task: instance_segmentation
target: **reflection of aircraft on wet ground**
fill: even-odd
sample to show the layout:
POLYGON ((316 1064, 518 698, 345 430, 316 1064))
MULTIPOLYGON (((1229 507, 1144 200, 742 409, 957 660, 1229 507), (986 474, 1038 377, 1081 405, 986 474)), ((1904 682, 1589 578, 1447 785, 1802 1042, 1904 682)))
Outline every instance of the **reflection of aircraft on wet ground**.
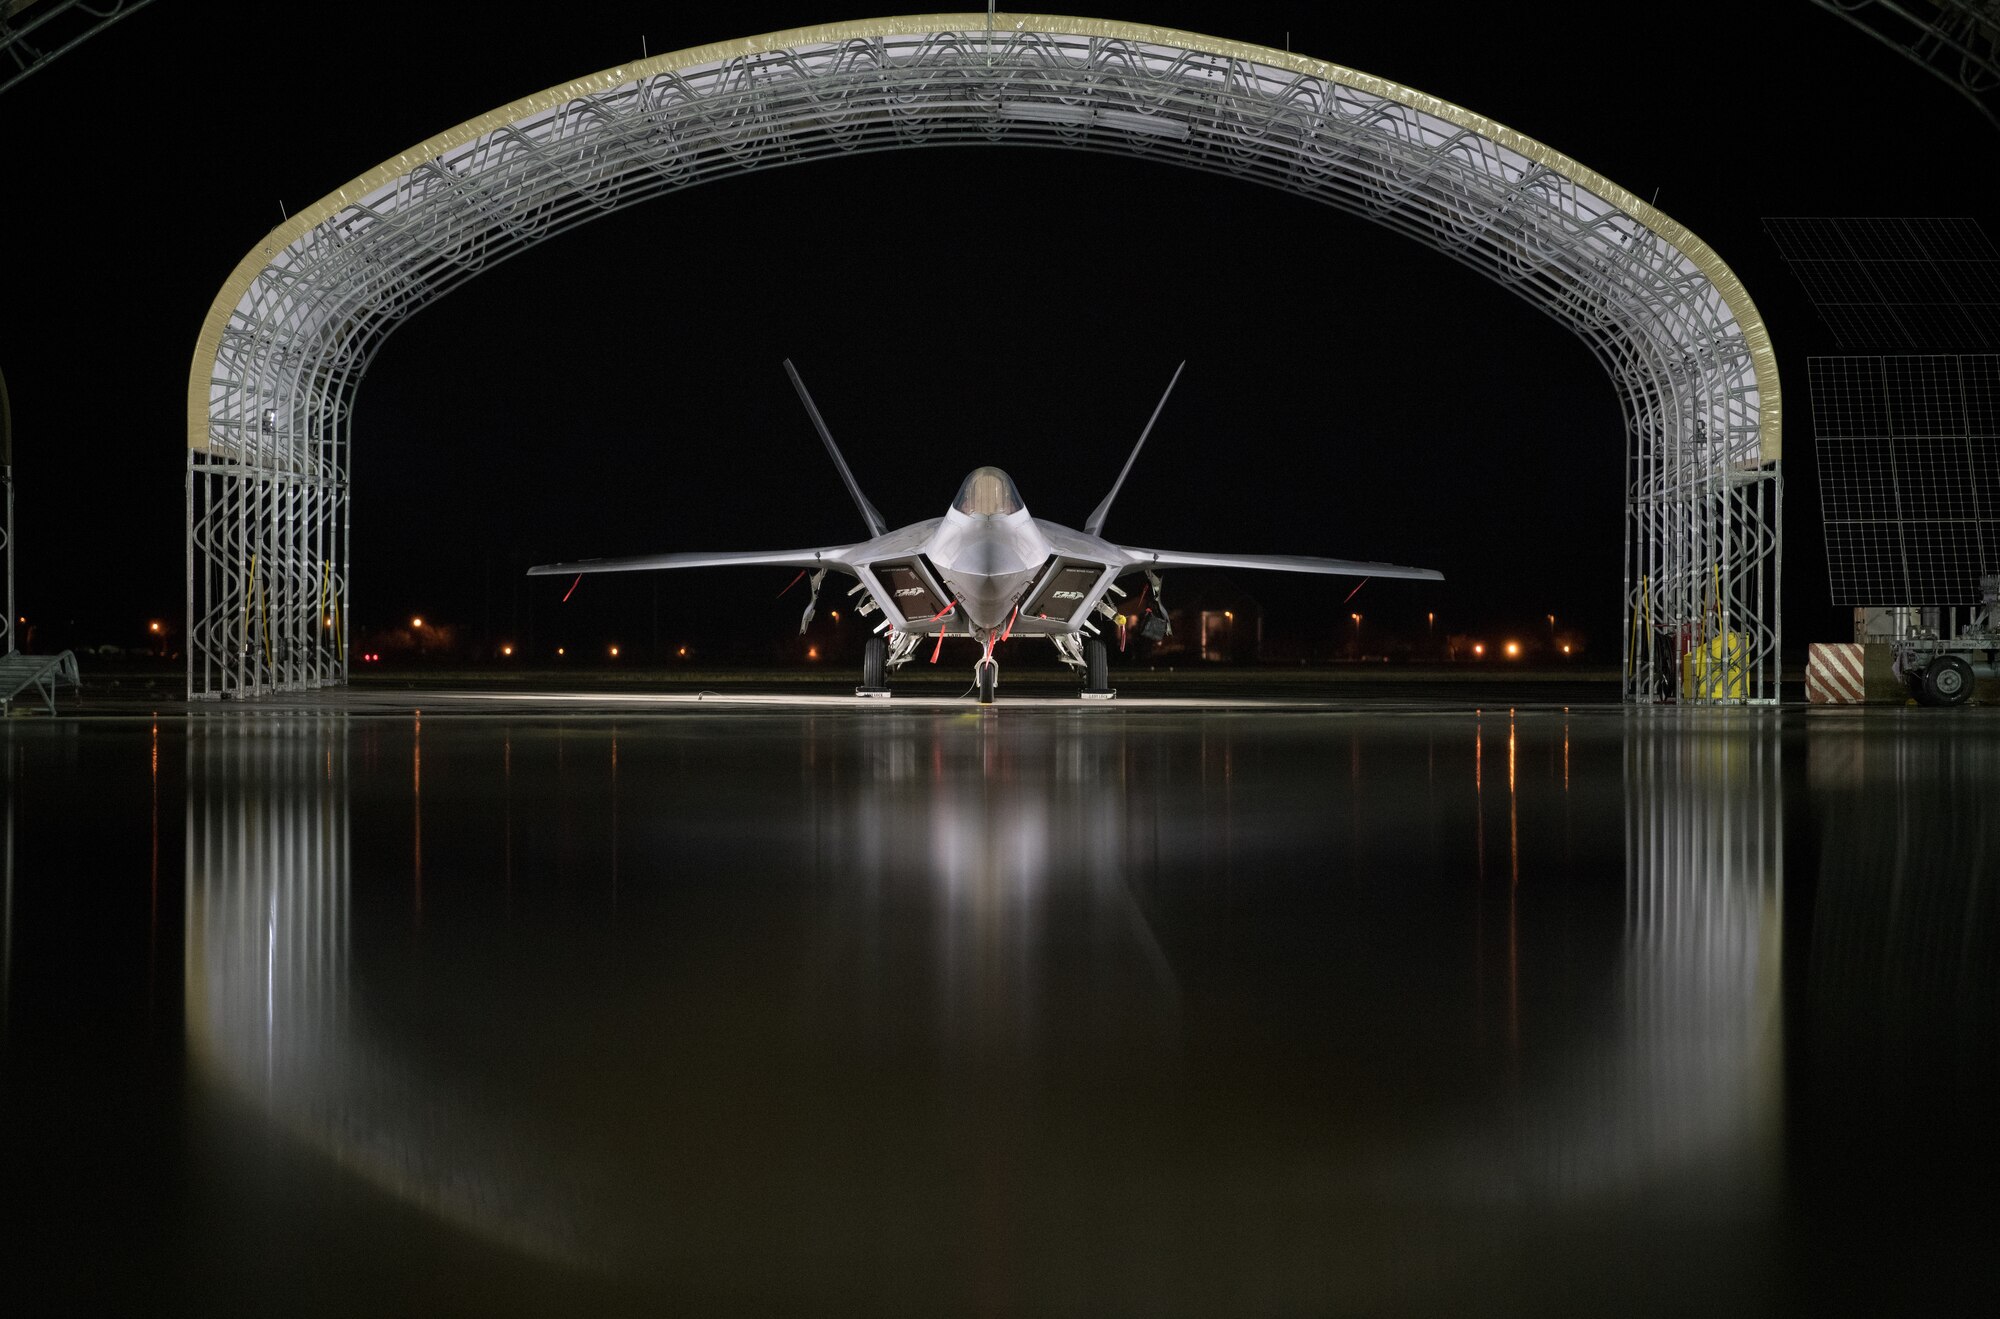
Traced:
POLYGON ((861 693, 887 696, 887 673, 907 663, 928 640, 934 662, 946 636, 970 638, 982 648, 974 674, 980 703, 991 703, 999 674, 994 646, 1015 636, 1046 636, 1065 663, 1084 674, 1086 696, 1108 696, 1105 645, 1091 616, 1128 620, 1149 641, 1168 635, 1158 570, 1165 567, 1250 568, 1367 577, 1442 579, 1436 570, 1304 556, 1191 553, 1120 546, 1099 536, 1108 512, 1179 375, 1178 369, 1111 490, 1079 531, 1030 516, 1011 478, 996 467, 978 467, 966 477, 945 515, 892 530, 862 492, 790 361, 788 373, 872 534, 870 540, 801 550, 666 554, 548 564, 529 569, 533 575, 752 565, 789 566, 810 573, 811 596, 801 628, 811 619, 825 574, 833 570, 856 578, 862 616, 881 613, 865 652, 861 693), (1127 597, 1117 580, 1137 572, 1147 579, 1129 606, 1112 602, 1127 597))

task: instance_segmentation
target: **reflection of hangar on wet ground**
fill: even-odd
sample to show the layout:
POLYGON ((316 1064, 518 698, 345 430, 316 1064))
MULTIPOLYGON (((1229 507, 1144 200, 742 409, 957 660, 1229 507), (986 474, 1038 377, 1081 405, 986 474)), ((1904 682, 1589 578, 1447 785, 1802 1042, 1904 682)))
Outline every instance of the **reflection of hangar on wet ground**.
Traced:
POLYGON ((214 302, 196 350, 189 390, 190 695, 255 694, 342 682, 350 542, 346 499, 354 397, 372 355, 401 319, 522 248, 606 213, 700 182, 795 161, 904 146, 999 144, 1092 148, 1235 175, 1330 204, 1408 234, 1515 290, 1589 343, 1620 392, 1626 421, 1625 692, 1628 699, 1767 700, 1777 697, 1780 434, 1776 365, 1758 313, 1732 272, 1695 236, 1623 189, 1521 134, 1408 88, 1286 52, 1163 29, 1076 18, 968 15, 878 19, 788 32, 665 55, 580 79, 469 121, 376 168, 292 218, 243 259, 214 302))

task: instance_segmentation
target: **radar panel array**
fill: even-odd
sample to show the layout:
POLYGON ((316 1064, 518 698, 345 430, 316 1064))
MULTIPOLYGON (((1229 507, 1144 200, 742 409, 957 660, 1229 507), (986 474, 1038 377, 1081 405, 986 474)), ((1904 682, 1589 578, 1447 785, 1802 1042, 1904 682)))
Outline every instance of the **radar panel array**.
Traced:
POLYGON ((1810 358, 1809 378, 1832 597, 1837 606, 1962 605, 1978 600, 1980 574, 2000 570, 2000 354, 1810 358))
POLYGON ((1965 217, 1864 217, 1856 218, 1766 218, 1765 227, 1842 349, 1852 352, 1937 352, 2000 351, 2000 255, 1976 221, 1965 217))

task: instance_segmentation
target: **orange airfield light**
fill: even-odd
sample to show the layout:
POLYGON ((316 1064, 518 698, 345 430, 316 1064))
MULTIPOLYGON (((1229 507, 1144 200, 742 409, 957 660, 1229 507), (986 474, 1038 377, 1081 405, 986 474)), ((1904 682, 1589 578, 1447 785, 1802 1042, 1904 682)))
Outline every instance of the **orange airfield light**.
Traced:
POLYGON ((504 644, 501 648, 501 652, 504 657, 510 657, 513 653, 513 647, 509 644, 504 644))
POLYGON ((1508 641, 1504 647, 1506 655, 1510 658, 1518 658, 1520 654, 1520 646, 1518 642, 1512 641, 1508 641))
POLYGON ((1475 657, 1483 657, 1485 650, 1484 643, 1474 643, 1472 650, 1475 657))
POLYGON ((421 629, 424 624, 421 616, 412 617, 411 624, 413 629, 421 629))

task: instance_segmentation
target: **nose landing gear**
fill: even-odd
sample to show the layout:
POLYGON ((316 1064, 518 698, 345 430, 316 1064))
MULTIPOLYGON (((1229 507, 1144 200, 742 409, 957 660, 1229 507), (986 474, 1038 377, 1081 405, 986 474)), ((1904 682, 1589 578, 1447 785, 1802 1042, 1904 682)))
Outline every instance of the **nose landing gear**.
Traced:
POLYGON ((988 705, 993 704, 997 687, 998 669, 997 661, 988 656, 979 661, 975 667, 975 679, 979 704, 988 705))

